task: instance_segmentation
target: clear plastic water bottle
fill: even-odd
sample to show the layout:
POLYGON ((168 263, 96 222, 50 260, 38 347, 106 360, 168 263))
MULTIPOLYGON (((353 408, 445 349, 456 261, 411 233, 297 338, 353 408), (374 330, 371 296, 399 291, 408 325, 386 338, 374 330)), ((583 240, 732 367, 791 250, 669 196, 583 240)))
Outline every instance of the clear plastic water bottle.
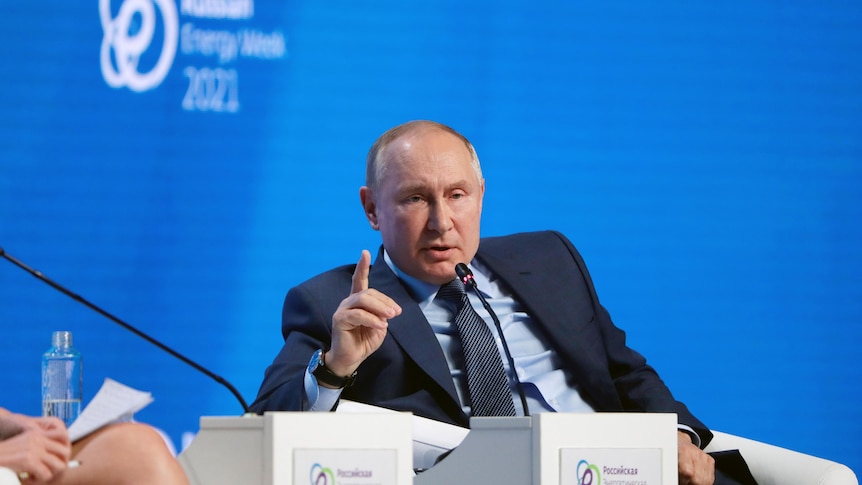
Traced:
POLYGON ((42 355, 42 400, 43 416, 54 416, 64 421, 67 427, 73 423, 80 413, 82 397, 82 358, 79 352, 73 348, 72 333, 68 331, 55 331, 52 335, 52 347, 42 355))

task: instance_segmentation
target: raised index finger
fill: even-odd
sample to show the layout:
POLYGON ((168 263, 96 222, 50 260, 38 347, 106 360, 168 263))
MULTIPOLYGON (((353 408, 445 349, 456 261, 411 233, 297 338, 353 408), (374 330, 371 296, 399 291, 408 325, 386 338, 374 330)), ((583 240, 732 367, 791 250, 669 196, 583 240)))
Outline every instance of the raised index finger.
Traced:
POLYGON ((355 269, 352 279, 352 288, 351 293, 357 293, 368 289, 368 277, 370 269, 370 252, 367 250, 363 250, 359 261, 355 269))

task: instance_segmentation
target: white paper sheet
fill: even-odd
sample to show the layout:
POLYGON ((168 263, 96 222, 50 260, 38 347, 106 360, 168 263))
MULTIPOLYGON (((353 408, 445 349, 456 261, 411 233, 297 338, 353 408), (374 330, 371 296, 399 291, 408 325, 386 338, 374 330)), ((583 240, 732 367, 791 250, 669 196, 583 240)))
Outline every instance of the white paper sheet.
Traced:
MULTIPOLYGON (((440 455, 458 446, 468 434, 469 429, 414 415, 413 420, 413 469, 427 469, 434 465, 440 455)), ((346 400, 341 400, 335 412, 358 413, 365 413, 398 412, 388 409, 346 400)))
POLYGON ((107 377, 101 388, 69 428, 70 441, 74 442, 111 423, 130 420, 133 414, 148 405, 154 400, 151 393, 142 391, 129 387, 107 377))

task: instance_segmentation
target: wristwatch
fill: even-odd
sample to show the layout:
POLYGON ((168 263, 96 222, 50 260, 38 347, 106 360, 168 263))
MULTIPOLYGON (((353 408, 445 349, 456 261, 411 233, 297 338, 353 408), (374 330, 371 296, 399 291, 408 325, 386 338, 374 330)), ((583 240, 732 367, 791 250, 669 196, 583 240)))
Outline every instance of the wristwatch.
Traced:
POLYGON ((311 374, 320 382, 339 389, 348 387, 353 384, 357 374, 355 371, 349 376, 340 376, 332 372, 326 365, 324 359, 324 350, 318 349, 312 356, 309 362, 308 369, 311 374))

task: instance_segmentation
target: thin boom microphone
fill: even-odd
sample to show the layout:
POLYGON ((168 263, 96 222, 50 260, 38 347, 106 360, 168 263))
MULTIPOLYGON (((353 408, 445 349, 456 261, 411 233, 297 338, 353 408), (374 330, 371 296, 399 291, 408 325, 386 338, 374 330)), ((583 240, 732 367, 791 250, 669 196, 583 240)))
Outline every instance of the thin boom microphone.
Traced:
POLYGON ((4 249, 0 246, 0 255, 33 276, 76 301, 84 305, 149 342, 182 361, 226 387, 239 401, 245 413, 249 413, 248 405, 236 388, 226 380, 164 344, 92 303, 61 285, 48 278, 39 271, 31 268, 19 260, 6 253, 4 249))
POLYGON ((503 348, 514 377, 524 411, 524 416, 530 416, 530 414, 522 384, 519 378, 514 364, 514 360, 511 354, 506 340, 502 330, 501 324, 496 314, 487 301, 478 289, 473 273, 465 263, 459 263, 455 266, 455 270, 465 287, 472 288, 492 318, 503 346, 503 348))

